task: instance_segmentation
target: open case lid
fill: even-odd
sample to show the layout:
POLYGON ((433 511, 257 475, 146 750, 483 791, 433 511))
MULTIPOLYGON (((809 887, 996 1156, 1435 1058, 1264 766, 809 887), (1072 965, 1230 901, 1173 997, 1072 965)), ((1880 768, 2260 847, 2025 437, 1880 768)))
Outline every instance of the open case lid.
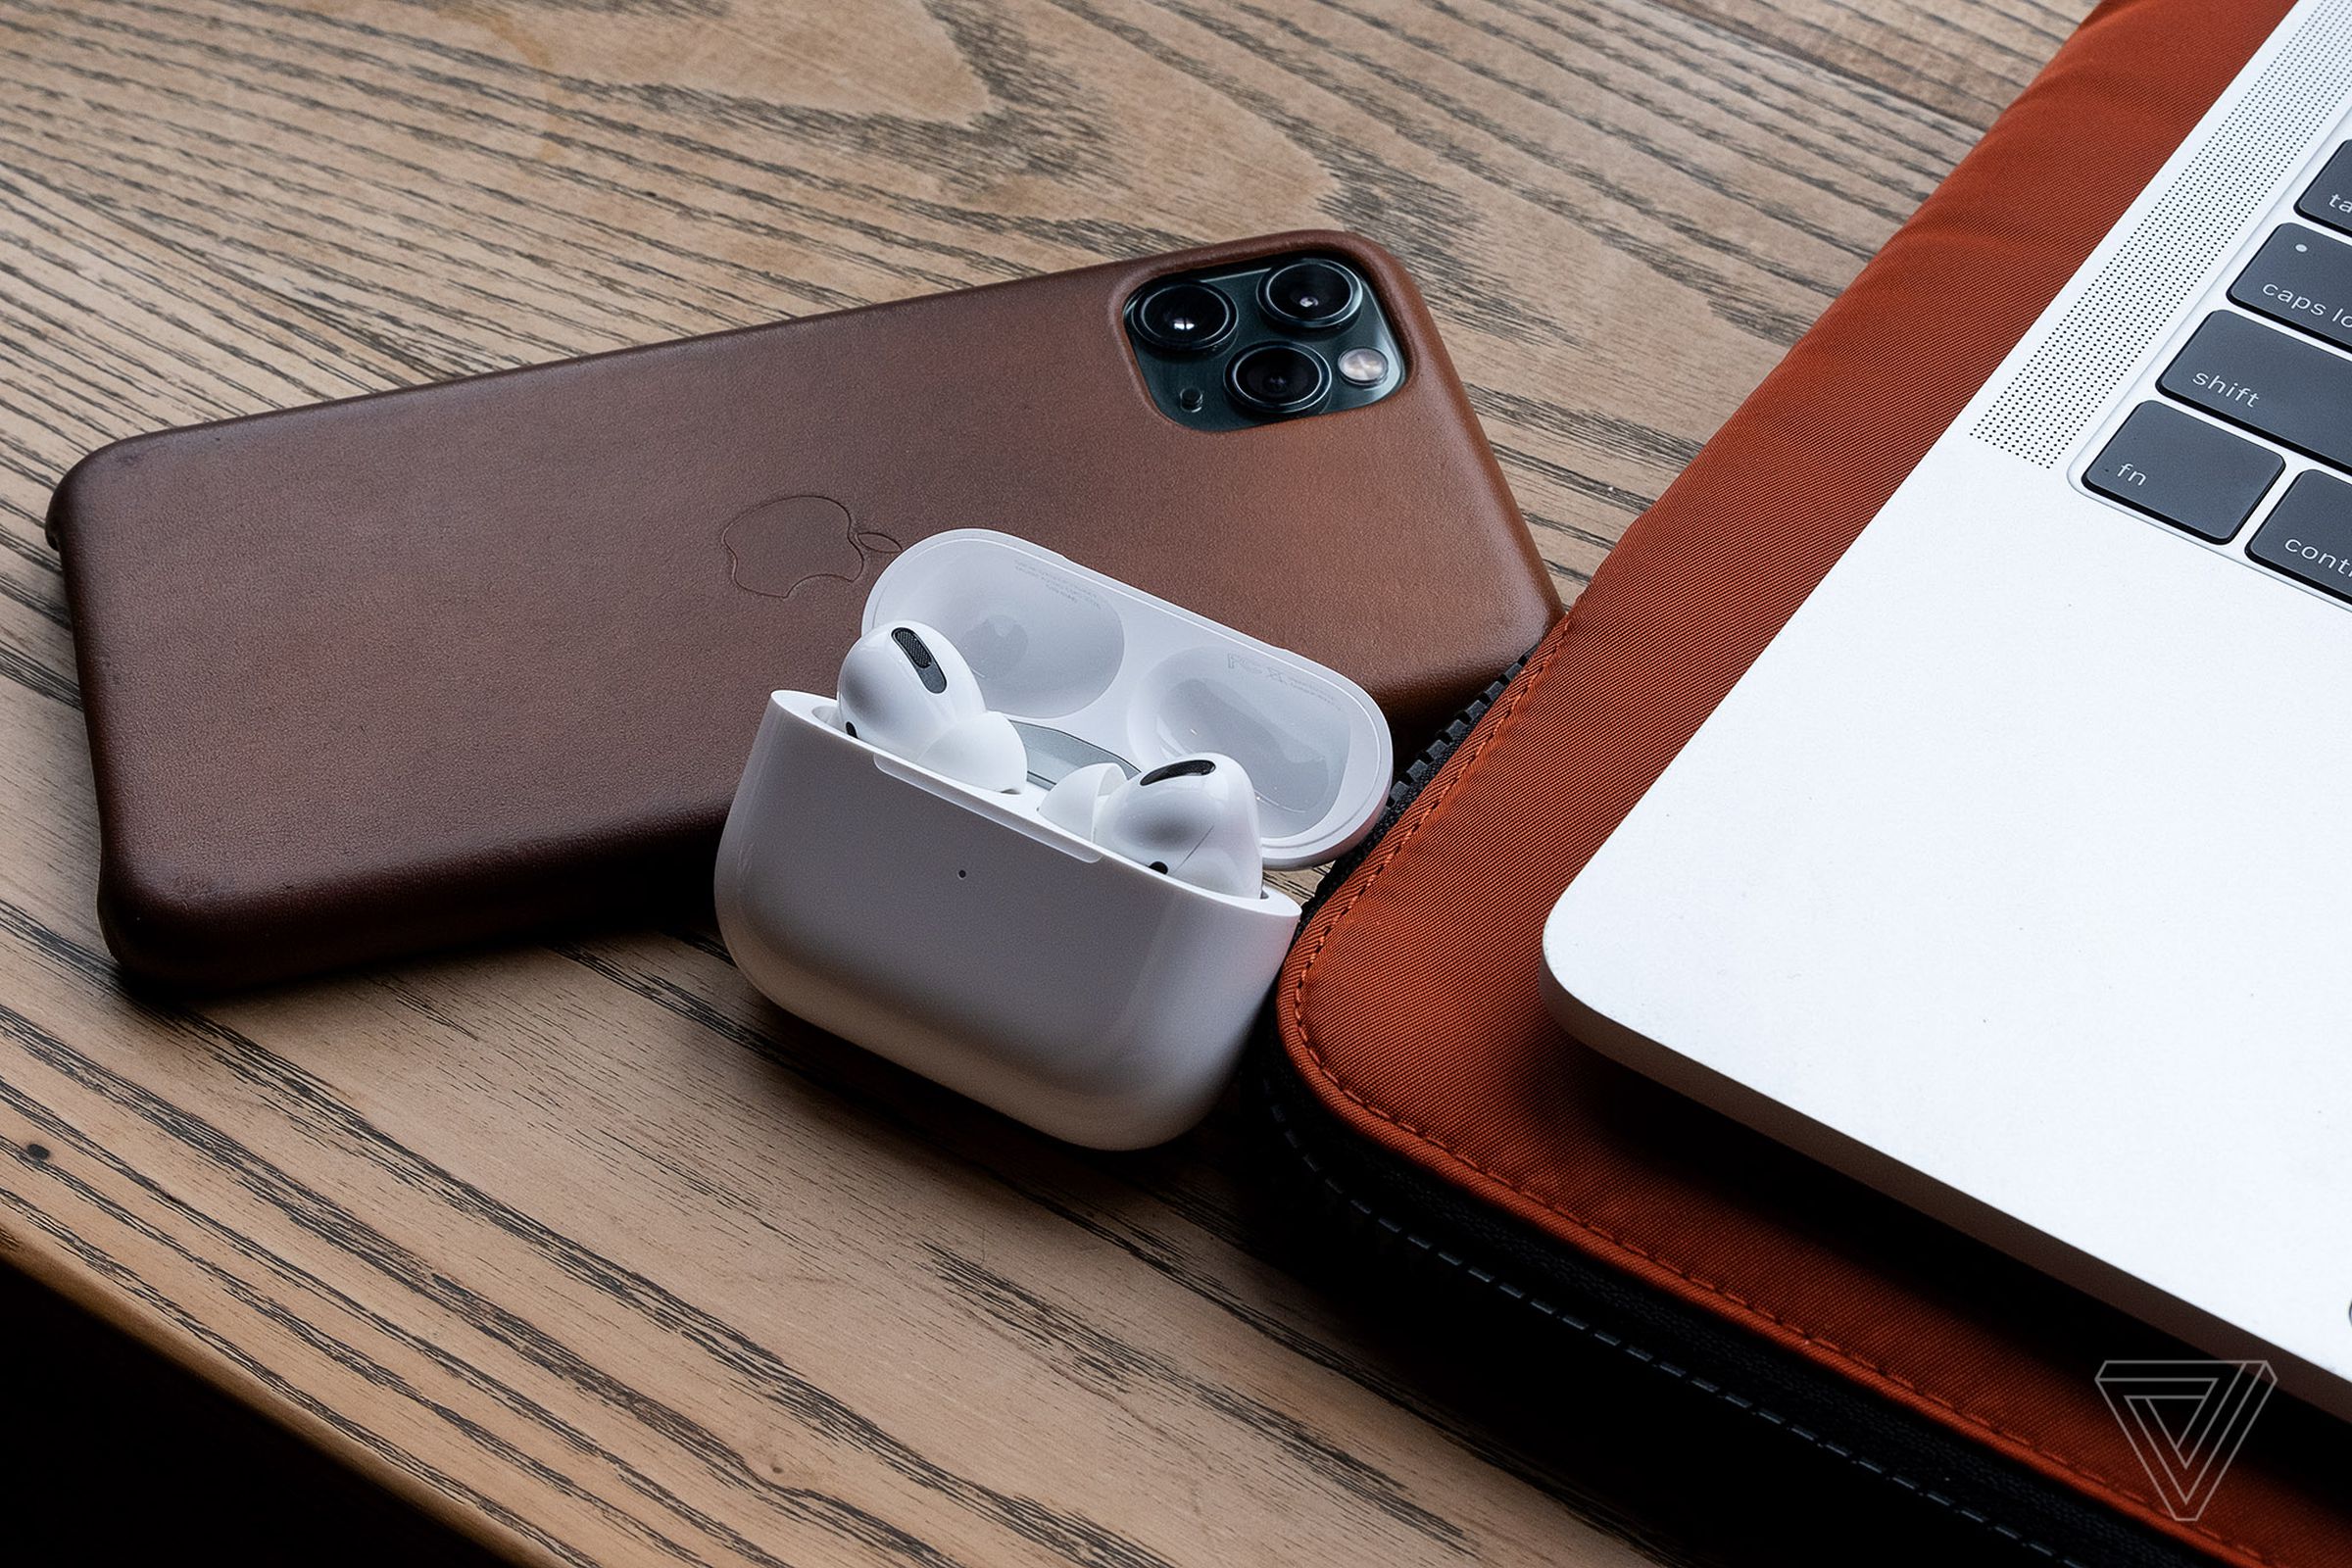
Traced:
POLYGON ((995 531, 968 529, 936 534, 905 550, 880 575, 864 604, 863 629, 904 618, 937 629, 965 657, 989 705, 1016 722, 1060 731, 1142 771, 1186 755, 1214 751, 1241 762, 1256 788, 1266 865, 1289 869, 1331 860, 1360 839, 1382 808, 1394 769, 1390 731, 1375 703, 1358 685, 1334 671, 1089 569, 1054 552, 995 531))

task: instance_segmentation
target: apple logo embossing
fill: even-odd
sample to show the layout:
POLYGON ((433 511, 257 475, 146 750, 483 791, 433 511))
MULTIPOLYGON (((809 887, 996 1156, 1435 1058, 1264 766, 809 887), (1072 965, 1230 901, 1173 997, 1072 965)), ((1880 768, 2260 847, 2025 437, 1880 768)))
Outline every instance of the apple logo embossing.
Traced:
POLYGON ((762 500, 735 514, 721 530, 720 541, 726 554, 729 579, 737 588, 766 597, 789 599, 812 583, 831 582, 854 585, 863 580, 876 558, 897 554, 904 546, 886 533, 859 525, 846 506, 828 497, 811 494, 793 494, 762 500))

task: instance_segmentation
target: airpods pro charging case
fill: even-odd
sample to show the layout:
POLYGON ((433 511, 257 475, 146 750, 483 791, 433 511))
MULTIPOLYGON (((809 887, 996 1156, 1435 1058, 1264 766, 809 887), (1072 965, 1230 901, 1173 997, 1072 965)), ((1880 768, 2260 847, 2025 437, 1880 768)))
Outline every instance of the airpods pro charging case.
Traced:
POLYGON ((1189 884, 1113 854, 1037 814, 1047 787, 1079 765, 1109 760, 1133 773, 1204 751, 1239 760, 1254 784, 1266 865, 1297 868, 1332 859, 1363 837, 1384 802, 1394 764, 1389 729, 1372 699, 1338 673, 1002 533, 958 529, 906 549, 877 579, 864 608, 864 628, 903 618, 935 627, 963 654, 989 706, 1013 720, 1028 751, 1030 778, 1017 793, 988 793, 929 771, 842 732, 829 696, 772 693, 722 836, 714 883, 720 930, 739 967, 763 994, 797 1015, 1053 1135, 1094 1148, 1141 1148, 1174 1137, 1203 1116, 1229 1075, 1295 931, 1299 906, 1274 888, 1242 898, 1189 884))

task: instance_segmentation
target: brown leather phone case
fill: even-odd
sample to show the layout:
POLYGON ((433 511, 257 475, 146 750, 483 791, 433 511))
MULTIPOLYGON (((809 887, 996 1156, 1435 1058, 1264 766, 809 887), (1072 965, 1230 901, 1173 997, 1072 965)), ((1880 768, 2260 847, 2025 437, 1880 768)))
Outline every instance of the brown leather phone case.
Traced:
POLYGON ((1407 738, 1461 705, 1542 633, 1558 605, 1415 287, 1388 253, 1348 234, 1303 231, 135 438, 90 455, 57 488, 48 521, 65 559, 103 832, 99 907, 110 946, 131 976, 176 986, 226 987, 564 922, 670 911, 707 898, 711 852, 767 691, 829 688, 873 578, 896 551, 937 530, 984 525, 1021 536, 1344 671, 1369 689, 1407 738), (1151 276, 1304 248, 1347 256, 1370 278, 1408 363, 1405 384, 1374 406, 1219 435, 1184 429, 1152 404, 1120 323, 1123 304, 1151 276))

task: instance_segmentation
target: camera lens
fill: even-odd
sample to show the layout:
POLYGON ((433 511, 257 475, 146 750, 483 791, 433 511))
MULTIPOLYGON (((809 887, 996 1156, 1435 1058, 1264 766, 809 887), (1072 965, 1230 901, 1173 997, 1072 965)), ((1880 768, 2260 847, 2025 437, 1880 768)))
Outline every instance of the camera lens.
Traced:
POLYGON ((1347 322, 1356 314, 1363 296, 1363 286, 1350 270, 1330 262, 1312 260, 1290 263, 1269 272, 1262 283, 1260 304, 1267 314, 1296 328, 1313 331, 1331 330, 1347 322))
POLYGON ((1228 369, 1228 385, 1235 399, 1248 408, 1270 414, 1293 414, 1311 408, 1325 397, 1330 385, 1330 370, 1321 356, 1308 349, 1290 343, 1269 343, 1255 346, 1235 357, 1228 369))
POLYGON ((1162 286, 1146 295, 1134 310, 1134 324, 1141 335, 1160 349, 1180 353, 1200 353, 1218 346, 1232 331, 1239 316, 1233 304, 1222 292, 1199 282, 1179 282, 1162 286))

